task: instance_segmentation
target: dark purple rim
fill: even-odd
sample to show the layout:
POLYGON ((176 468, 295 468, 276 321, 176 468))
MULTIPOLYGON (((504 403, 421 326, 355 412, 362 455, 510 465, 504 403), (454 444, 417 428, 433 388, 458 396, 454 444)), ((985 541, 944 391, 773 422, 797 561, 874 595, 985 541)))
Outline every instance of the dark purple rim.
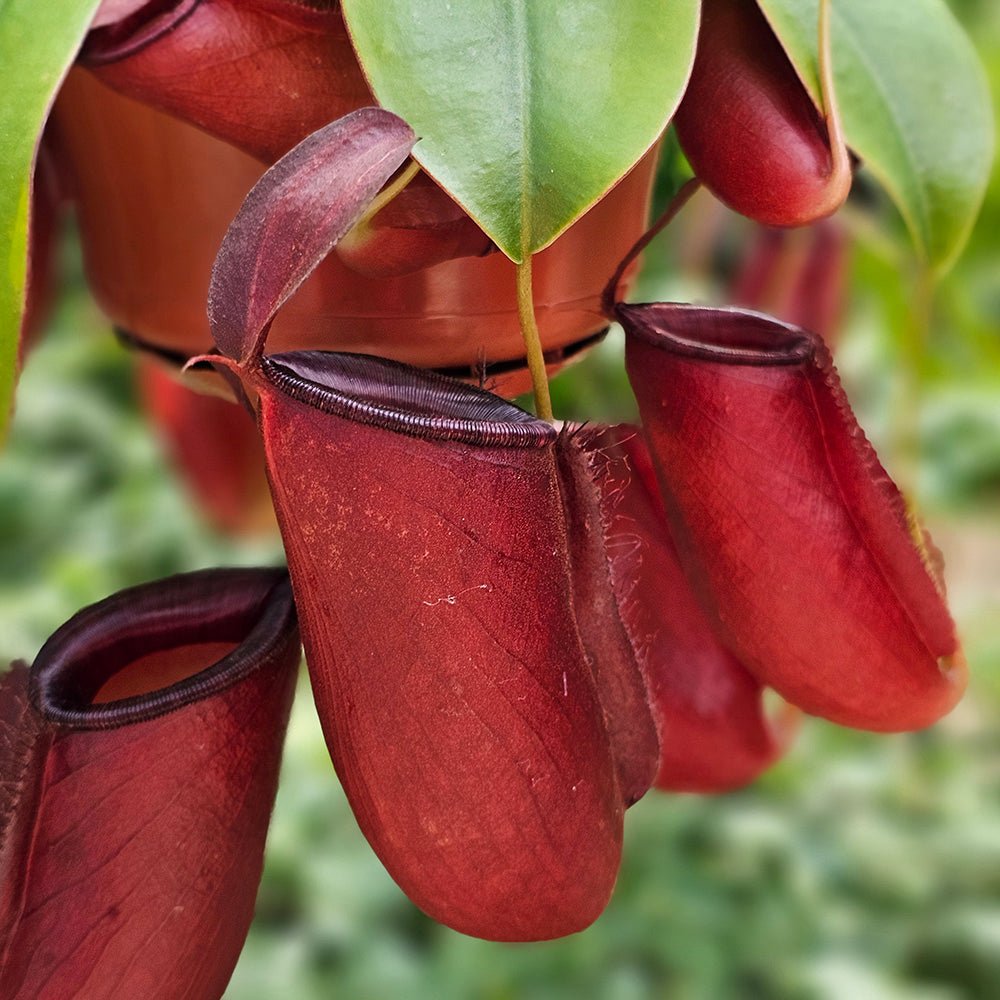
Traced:
POLYGON ((799 365, 814 359, 820 342, 814 334, 793 325, 785 323, 763 313, 732 307, 709 307, 669 302, 665 303, 619 304, 616 308, 616 315, 629 337, 636 337, 652 346, 681 355, 724 364, 763 366, 799 365), (744 343, 731 346, 706 339, 696 339, 670 329, 668 313, 684 321, 697 316, 719 318, 745 326, 747 334, 760 336, 760 346, 744 343), (773 346, 766 344, 764 334, 774 341, 773 346))
POLYGON ((147 6, 157 8, 157 12, 151 14, 145 9, 141 9, 120 23, 92 30, 87 36, 78 58, 81 65, 97 67, 125 59, 136 54, 174 29, 195 11, 202 0, 175 0, 171 3, 158 3, 154 0, 147 6))
POLYGON ((216 569, 187 573, 124 590, 80 611, 55 632, 43 646, 30 670, 29 696, 37 712, 47 722, 80 730, 110 729, 153 719, 225 690, 255 672, 281 662, 291 643, 298 644, 297 620, 287 571, 283 569, 216 569), (224 658, 184 680, 152 692, 95 705, 91 700, 105 683, 139 656, 200 642, 235 642, 238 646, 224 658))
POLYGON ((542 448, 553 443, 558 434, 553 427, 493 393, 437 373, 371 355, 305 351, 265 356, 261 362, 261 371, 271 384, 290 397, 329 414, 414 437, 443 442, 450 441, 486 447, 542 448))

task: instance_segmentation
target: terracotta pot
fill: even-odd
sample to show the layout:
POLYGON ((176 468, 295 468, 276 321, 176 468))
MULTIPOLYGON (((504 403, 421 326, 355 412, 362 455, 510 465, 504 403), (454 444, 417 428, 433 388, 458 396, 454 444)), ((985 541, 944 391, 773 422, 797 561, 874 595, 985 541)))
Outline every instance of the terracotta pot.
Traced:
MULTIPOLYGON (((76 202, 87 273, 96 298, 113 322, 149 344, 190 356, 212 347, 205 311, 211 264, 225 231, 247 192, 264 170, 260 161, 182 121, 115 93, 86 71, 74 69, 59 98, 54 115, 66 184, 76 202)), ((479 370, 484 364, 489 386, 492 364, 518 360, 524 355, 516 309, 514 266, 502 255, 452 260, 403 277, 365 278, 346 268, 334 254, 328 257, 277 318, 269 340, 268 350, 323 349, 375 354, 426 367, 479 370)), ((606 327, 598 296, 616 265, 645 227, 656 154, 654 150, 607 196, 534 261, 537 314, 543 342, 556 368, 576 344, 606 327)), ((506 388, 498 376, 494 389, 523 392, 524 378, 506 388)))

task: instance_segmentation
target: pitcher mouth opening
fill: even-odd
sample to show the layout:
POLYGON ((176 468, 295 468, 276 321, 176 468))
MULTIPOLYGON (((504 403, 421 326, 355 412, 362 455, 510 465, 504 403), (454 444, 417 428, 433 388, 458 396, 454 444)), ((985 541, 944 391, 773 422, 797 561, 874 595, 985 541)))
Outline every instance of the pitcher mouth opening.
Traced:
POLYGON ((134 55, 166 34, 194 12, 201 0, 149 0, 138 9, 115 23, 96 27, 89 32, 80 53, 79 59, 82 64, 92 66, 106 65, 134 55))
POLYGON ((46 642, 31 668, 30 697, 37 711, 48 722, 77 729, 108 729, 155 718, 225 689, 280 658, 295 627, 295 611, 286 570, 232 569, 190 573, 124 590, 77 613, 46 642))
POLYGON ((363 424, 429 440, 452 441, 481 446, 516 447, 543 447, 555 440, 556 432, 550 425, 495 394, 438 373, 370 355, 307 351, 265 356, 260 366, 264 376, 278 389, 293 398, 328 413, 363 424))
POLYGON ((772 366, 799 364, 813 359, 819 342, 816 336, 800 328, 761 313, 739 308, 705 307, 680 303, 657 303, 645 305, 620 304, 616 311, 627 332, 656 347, 679 354, 725 364, 772 366))

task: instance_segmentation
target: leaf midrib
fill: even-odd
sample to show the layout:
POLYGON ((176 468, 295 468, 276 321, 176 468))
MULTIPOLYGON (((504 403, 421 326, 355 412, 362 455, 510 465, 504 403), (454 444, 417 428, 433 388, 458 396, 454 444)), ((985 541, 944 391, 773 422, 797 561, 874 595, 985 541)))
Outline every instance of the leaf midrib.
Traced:
POLYGON ((519 249, 520 263, 530 255, 531 237, 530 198, 531 171, 534 161, 531 122, 531 72, 527 9, 523 0, 512 0, 510 7, 511 13, 511 22, 514 27, 516 55, 518 61, 519 105, 521 152, 518 181, 519 197, 519 249))

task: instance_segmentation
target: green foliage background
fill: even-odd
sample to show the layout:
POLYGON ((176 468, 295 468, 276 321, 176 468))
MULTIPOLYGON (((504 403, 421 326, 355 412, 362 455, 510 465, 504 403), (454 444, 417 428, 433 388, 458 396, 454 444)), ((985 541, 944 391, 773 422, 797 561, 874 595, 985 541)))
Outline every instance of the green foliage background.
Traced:
MULTIPOLYGON (((983 214, 966 253, 940 290, 929 344, 919 352, 907 332, 912 286, 897 244, 862 234, 853 260, 851 313, 838 360, 861 417, 891 467, 911 429, 901 425, 912 386, 921 393, 919 497, 949 563, 949 584, 974 676, 969 696, 950 718, 922 735, 875 737, 809 721, 791 755, 748 791, 713 799, 651 794, 629 813, 624 864, 615 898, 595 927, 570 939, 545 945, 505 946, 466 939, 427 920, 406 901, 364 843, 335 781, 304 682, 294 714, 255 926, 226 997, 236 1000, 351 998, 717 998, 974 998, 1000 996, 1000 253, 1000 173, 996 169, 983 214)), ((280 560, 276 543, 237 544, 218 539, 190 510, 180 485, 164 470, 158 444, 138 413, 128 362, 86 295, 70 243, 64 261, 66 288, 46 341, 32 356, 21 385, 13 436, 0 464, 0 658, 31 657, 48 634, 79 608, 123 586, 194 567, 280 560)), ((596 353, 553 385, 558 414, 593 419, 628 417, 631 404, 615 333, 596 353)), ((642 294, 705 299, 722 294, 710 276, 685 268, 679 230, 650 255, 642 294)), ((990 0, 964 0, 955 6, 987 62, 995 100, 1000 93, 1000 8, 990 0)), ((901 227, 891 209, 876 197, 873 210, 884 215, 883 233, 901 227)))

